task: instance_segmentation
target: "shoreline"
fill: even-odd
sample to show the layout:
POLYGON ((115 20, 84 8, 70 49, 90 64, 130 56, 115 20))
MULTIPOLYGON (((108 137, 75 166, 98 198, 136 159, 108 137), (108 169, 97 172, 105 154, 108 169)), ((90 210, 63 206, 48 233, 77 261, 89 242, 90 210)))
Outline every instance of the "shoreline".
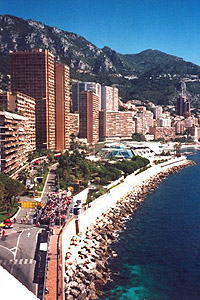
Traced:
POLYGON ((168 176, 175 173, 184 168, 195 164, 191 160, 186 160, 177 166, 170 166, 165 170, 161 170, 156 174, 138 184, 129 192, 123 197, 119 199, 114 207, 112 207, 106 212, 102 213, 101 217, 97 218, 94 224, 88 226, 85 232, 72 237, 70 244, 65 257, 65 269, 64 273, 65 291, 65 300, 80 299, 96 299, 102 295, 102 287, 111 279, 110 277, 111 273, 108 267, 108 259, 111 257, 115 258, 117 255, 111 248, 112 243, 117 242, 120 231, 126 229, 125 223, 128 217, 133 216, 136 209, 145 199, 149 193, 157 188, 161 181, 168 176))

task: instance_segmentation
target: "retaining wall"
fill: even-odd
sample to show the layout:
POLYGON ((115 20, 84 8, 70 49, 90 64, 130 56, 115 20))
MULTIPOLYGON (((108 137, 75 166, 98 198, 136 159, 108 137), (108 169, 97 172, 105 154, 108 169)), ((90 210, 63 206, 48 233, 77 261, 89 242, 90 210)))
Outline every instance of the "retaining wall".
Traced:
MULTIPOLYGON (((149 179, 153 176, 160 172, 172 167, 182 164, 186 162, 186 157, 181 156, 180 158, 174 158, 162 164, 156 165, 137 175, 133 174, 130 175, 125 178, 123 183, 120 184, 112 189, 107 193, 98 198, 92 202, 87 210, 81 212, 78 218, 79 220, 79 230, 83 233, 87 227, 94 223, 97 218, 101 216, 102 213, 115 206, 116 202, 122 197, 123 197, 128 193, 133 190, 135 186, 142 184, 145 180, 149 179)), ((75 225, 75 219, 72 219, 68 225, 63 232, 62 240, 63 242, 63 257, 64 257, 68 247, 69 247, 72 236, 76 234, 75 225)), ((79 198, 77 194, 77 199, 79 198)))

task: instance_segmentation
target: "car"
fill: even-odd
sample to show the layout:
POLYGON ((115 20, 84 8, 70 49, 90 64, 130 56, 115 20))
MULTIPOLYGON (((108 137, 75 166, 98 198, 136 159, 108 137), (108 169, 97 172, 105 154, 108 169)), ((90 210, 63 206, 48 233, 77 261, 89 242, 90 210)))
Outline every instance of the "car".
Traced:
POLYGON ((5 219, 4 222, 4 228, 6 229, 13 228, 13 224, 11 220, 9 219, 5 219))

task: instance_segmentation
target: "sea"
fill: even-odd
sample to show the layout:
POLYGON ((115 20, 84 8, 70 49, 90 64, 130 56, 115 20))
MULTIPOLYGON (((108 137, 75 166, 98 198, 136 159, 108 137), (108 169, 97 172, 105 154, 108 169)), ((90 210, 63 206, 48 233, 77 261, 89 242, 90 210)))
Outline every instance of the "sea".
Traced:
POLYGON ((109 267, 111 271, 111 280, 103 288, 103 294, 98 299, 115 300, 190 300, 200 300, 200 151, 189 149, 193 152, 188 158, 194 161, 197 165, 183 169, 178 173, 169 176, 152 192, 148 195, 139 208, 135 211, 134 215, 127 220, 126 225, 126 229, 120 232, 118 241, 111 246, 118 256, 115 258, 109 258, 109 267))

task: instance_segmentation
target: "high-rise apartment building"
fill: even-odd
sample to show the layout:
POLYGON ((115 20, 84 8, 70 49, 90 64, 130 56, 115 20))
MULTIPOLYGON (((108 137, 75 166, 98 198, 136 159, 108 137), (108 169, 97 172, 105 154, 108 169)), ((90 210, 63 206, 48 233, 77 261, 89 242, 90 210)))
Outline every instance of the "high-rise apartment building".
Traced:
POLYGON ((116 87, 106 86, 102 86, 101 93, 101 109, 114 111, 118 111, 118 98, 119 100, 118 93, 118 89, 116 87))
POLYGON ((76 138, 78 136, 79 132, 79 114, 77 113, 70 113, 70 134, 74 134, 76 138))
POLYGON ((72 111, 75 112, 79 111, 80 96, 80 92, 85 91, 90 91, 92 92, 99 97, 99 110, 101 110, 101 86, 99 83, 91 82, 77 82, 72 84, 72 111))
POLYGON ((185 123, 184 120, 175 120, 173 124, 173 125, 175 128, 175 134, 184 134, 186 129, 185 127, 185 123))
POLYGON ((29 149, 30 153, 36 149, 36 138, 35 117, 35 99, 22 93, 18 92, 5 92, 0 94, 0 111, 2 107, 2 109, 11 110, 11 111, 21 113, 23 116, 28 118, 26 129, 27 145, 27 150, 29 149))
POLYGON ((79 98, 80 98, 79 107, 80 122, 79 131, 79 137, 82 138, 87 139, 88 144, 92 144, 98 142, 99 138, 99 97, 95 94, 92 92, 88 91, 84 91, 80 93, 79 98))
POLYGON ((55 79, 56 85, 56 150, 63 152, 64 150, 69 148, 70 140, 70 125, 69 127, 70 121, 70 74, 69 67, 63 64, 56 64, 56 81, 55 79))
POLYGON ((34 49, 29 51, 10 52, 11 72, 11 91, 18 91, 27 95, 34 98, 36 102, 36 144, 37 148, 42 148, 55 149, 55 73, 54 56, 47 50, 38 49, 34 49))
POLYGON ((26 162, 28 154, 30 151, 28 145, 27 128, 28 118, 25 117, 18 114, 8 112, 4 111, 0 111, 0 172, 3 172, 7 174, 12 174, 20 168, 26 162))
POLYGON ((163 110, 161 106, 155 106, 151 108, 152 111, 154 115, 155 120, 156 119, 158 119, 162 117, 163 110))
POLYGON ((177 115, 183 116, 185 117, 189 117, 191 115, 190 110, 190 102, 188 101, 187 100, 186 96, 180 95, 177 100, 177 115))
POLYGON ((135 132, 135 124, 132 117, 132 112, 112 111, 110 111, 104 110, 100 112, 100 139, 104 140, 112 138, 114 139, 117 138, 131 138, 133 133, 135 132))
POLYGON ((134 117, 135 125, 135 129, 136 133, 138 133, 144 135, 150 132, 149 131, 150 126, 153 126, 153 113, 150 111, 146 110, 145 106, 144 108, 143 106, 142 109, 140 109, 134 117))

